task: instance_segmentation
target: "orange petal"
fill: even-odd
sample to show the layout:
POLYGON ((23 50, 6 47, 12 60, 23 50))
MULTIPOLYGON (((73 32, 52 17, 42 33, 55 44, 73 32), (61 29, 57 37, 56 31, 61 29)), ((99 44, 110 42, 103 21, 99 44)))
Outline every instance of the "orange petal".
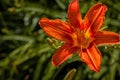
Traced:
POLYGON ((52 64, 55 64, 53 65, 58 66, 68 59, 68 58, 74 54, 74 52, 75 52, 79 49, 71 46, 73 45, 68 44, 64 44, 63 46, 59 48, 53 56, 52 59, 52 64))
POLYGON ((106 10, 107 12, 107 6, 106 6, 101 3, 99 3, 90 8, 90 10, 89 10, 84 18, 84 24, 86 25, 84 25, 86 29, 90 28, 91 31, 92 29, 93 34, 97 31, 99 30, 102 25, 104 21, 105 15, 106 10))
POLYGON ((72 33, 72 29, 70 27, 68 23, 62 22, 63 21, 56 19, 58 20, 50 20, 46 18, 42 18, 39 22, 40 27, 50 36, 59 40, 67 41, 71 40, 70 32, 71 33, 72 33))
POLYGON ((113 44, 118 44, 119 43, 120 45, 120 35, 114 32, 104 31, 100 31, 96 33, 95 37, 95 41, 94 41, 96 45, 100 45, 113 44))
POLYGON ((100 66, 102 58, 101 54, 97 48, 95 44, 92 43, 88 49, 83 49, 82 52, 83 50, 82 54, 80 51, 79 55, 83 61, 84 62, 87 64, 90 69, 96 71, 97 73, 100 69, 100 66))
POLYGON ((73 0, 70 4, 68 8, 68 16, 70 24, 74 26, 72 27, 80 27, 80 25, 82 22, 82 20, 80 12, 79 4, 78 0, 73 0))

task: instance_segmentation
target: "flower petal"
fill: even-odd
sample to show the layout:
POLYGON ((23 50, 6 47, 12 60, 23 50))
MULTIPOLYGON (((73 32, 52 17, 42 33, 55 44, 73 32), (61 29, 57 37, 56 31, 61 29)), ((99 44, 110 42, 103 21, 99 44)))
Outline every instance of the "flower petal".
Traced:
POLYGON ((105 15, 106 10, 107 12, 107 6, 106 6, 101 3, 99 3, 95 5, 91 8, 90 9, 87 13, 85 17, 84 18, 84 24, 86 25, 84 25, 86 29, 89 29, 89 27, 91 31, 92 29, 93 34, 97 31, 99 30, 102 25, 104 21, 105 15))
POLYGON ((65 43, 67 44, 65 44, 57 50, 55 54, 53 55, 52 60, 52 64, 55 64, 53 65, 58 66, 68 59, 68 58, 74 54, 74 52, 75 52, 79 49, 75 47, 72 47, 72 45, 65 43))
POLYGON ((50 36, 59 40, 67 41, 71 40, 70 32, 71 33, 72 33, 72 29, 70 27, 68 23, 62 22, 62 21, 57 19, 55 20, 50 20, 46 18, 42 18, 39 22, 40 27, 50 36))
POLYGON ((90 69, 96 71, 97 73, 100 69, 100 66, 102 58, 101 54, 97 48, 95 44, 92 43, 88 49, 83 49, 81 54, 81 52, 80 51, 79 55, 83 61, 84 62, 87 64, 90 69))
POLYGON ((82 19, 80 11, 79 4, 78 0, 73 0, 70 4, 68 8, 68 16, 70 24, 74 26, 72 27, 80 27, 81 22, 82 24, 82 19))
POLYGON ((96 45, 100 45, 113 44, 118 44, 119 43, 120 45, 120 35, 114 32, 104 31, 100 31, 98 32, 97 32, 94 38, 95 38, 95 41, 94 41, 96 45))

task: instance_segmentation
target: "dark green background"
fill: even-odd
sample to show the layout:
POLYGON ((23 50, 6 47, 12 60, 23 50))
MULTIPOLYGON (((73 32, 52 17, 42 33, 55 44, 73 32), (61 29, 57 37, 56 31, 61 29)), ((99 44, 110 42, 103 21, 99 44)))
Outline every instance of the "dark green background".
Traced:
MULTIPOLYGON (((92 71, 88 68, 86 64, 81 61, 77 54, 76 54, 59 67, 54 67, 51 63, 51 58, 58 46, 60 46, 61 42, 53 39, 47 36, 40 28, 38 24, 38 20, 43 17, 46 17, 52 19, 60 19, 66 21, 67 19, 67 9, 70 2, 70 0, 0 0, 0 80, 70 80, 72 79, 65 79, 65 78, 68 74, 72 74, 71 72, 73 69, 77 71, 76 72, 72 80, 116 80, 120 80, 120 45, 112 45, 100 47, 99 48, 101 52, 103 57, 100 72, 98 73, 92 71)), ((118 0, 79 0, 81 9, 81 14, 82 12, 83 17, 91 6, 99 2, 101 2, 107 5, 109 9, 108 10, 106 14, 105 24, 104 22, 103 28, 107 30, 116 32, 120 34, 120 1, 118 0)))

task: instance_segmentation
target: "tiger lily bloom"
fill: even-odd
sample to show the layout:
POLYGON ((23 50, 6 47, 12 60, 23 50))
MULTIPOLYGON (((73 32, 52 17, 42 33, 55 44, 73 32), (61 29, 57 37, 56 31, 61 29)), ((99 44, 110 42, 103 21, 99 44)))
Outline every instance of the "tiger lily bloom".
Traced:
POLYGON ((48 20, 50 19, 44 18, 40 19, 39 24, 41 28, 45 31, 45 33, 52 37, 62 41, 64 41, 64 43, 55 53, 52 58, 52 61, 53 65, 58 66, 64 62, 76 52, 77 52, 83 62, 85 62, 91 70, 93 70, 97 72, 100 70, 100 66, 102 59, 101 53, 100 52, 97 47, 97 46, 102 45, 115 44, 119 44, 120 42, 120 35, 114 32, 104 31, 105 30, 101 31, 100 29, 103 24, 105 16, 105 14, 107 10, 107 6, 106 6, 101 3, 99 3, 90 8, 90 9, 85 16, 83 20, 80 11, 79 4, 78 0, 73 0, 70 4, 68 8, 68 22, 65 22, 58 19, 52 20, 48 20))

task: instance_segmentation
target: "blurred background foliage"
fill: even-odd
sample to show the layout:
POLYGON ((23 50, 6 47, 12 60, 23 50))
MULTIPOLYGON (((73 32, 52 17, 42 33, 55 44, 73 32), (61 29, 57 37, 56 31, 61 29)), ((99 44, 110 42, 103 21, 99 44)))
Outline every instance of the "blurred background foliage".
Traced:
MULTIPOLYGON (((43 17, 46 17, 52 19, 62 19, 63 21, 67 21, 67 9, 69 4, 71 0, 0 0, 0 80, 120 80, 120 46, 118 45, 112 45, 100 47, 99 48, 102 53, 103 58, 100 71, 99 73, 96 73, 88 69, 87 65, 81 61, 79 57, 78 57, 76 53, 72 58, 69 59, 59 67, 54 67, 51 63, 51 58, 54 53, 55 50, 60 46, 61 42, 53 39, 47 36, 40 28, 38 24, 39 19, 43 17)), ((109 9, 107 12, 105 22, 103 26, 104 29, 109 30, 116 32, 120 34, 120 1, 118 0, 79 0, 82 14, 84 18, 84 16, 90 7, 94 4, 99 3, 97 2, 102 2, 107 5, 109 9)))

